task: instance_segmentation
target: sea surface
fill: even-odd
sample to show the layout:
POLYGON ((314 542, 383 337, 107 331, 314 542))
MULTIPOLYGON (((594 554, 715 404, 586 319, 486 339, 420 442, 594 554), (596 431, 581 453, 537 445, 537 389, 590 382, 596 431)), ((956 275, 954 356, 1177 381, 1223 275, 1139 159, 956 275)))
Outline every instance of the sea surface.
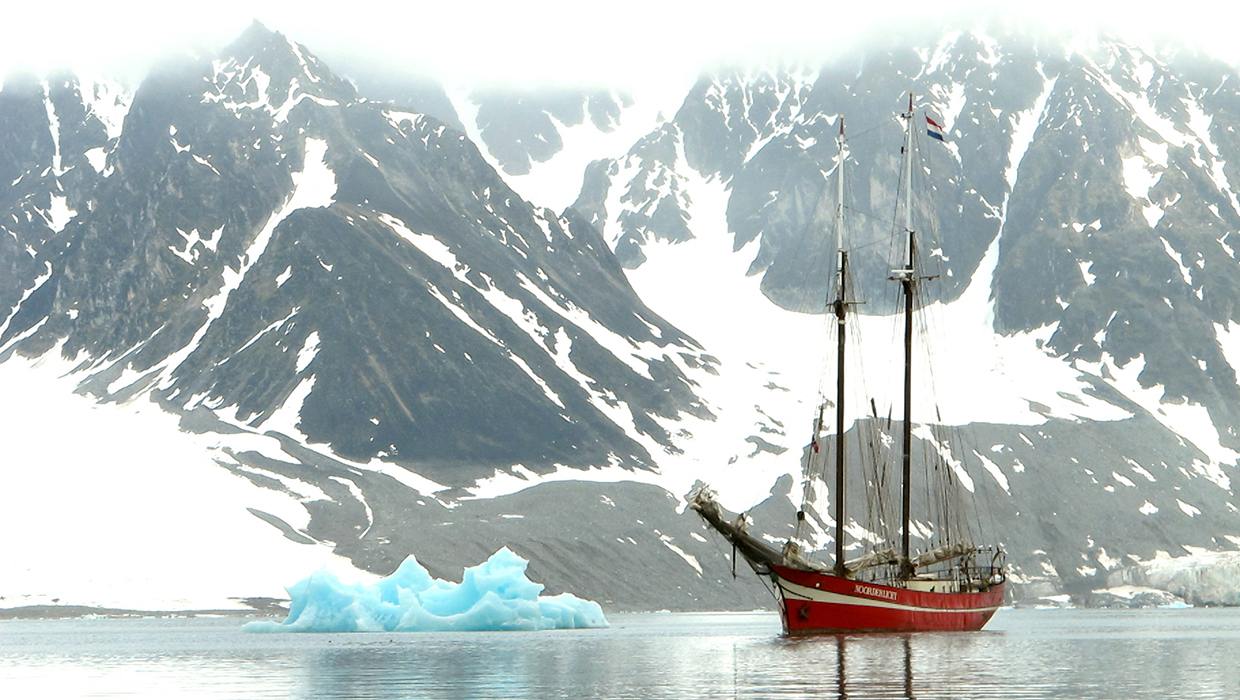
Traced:
POLYGON ((259 634, 242 632, 240 618, 157 618, 0 621, 0 698, 7 700, 80 698, 393 699, 551 699, 887 698, 1230 699, 1240 697, 1240 609, 1000 610, 984 632, 830 636, 784 639, 775 613, 681 614, 612 614, 610 629, 550 632, 315 634, 259 634))

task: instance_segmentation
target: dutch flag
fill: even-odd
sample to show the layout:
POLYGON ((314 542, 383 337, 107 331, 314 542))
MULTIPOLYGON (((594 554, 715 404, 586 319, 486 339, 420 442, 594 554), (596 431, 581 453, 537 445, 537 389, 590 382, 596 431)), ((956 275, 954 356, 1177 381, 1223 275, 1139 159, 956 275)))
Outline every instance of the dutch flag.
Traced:
POLYGON ((929 136, 940 141, 945 141, 942 126, 926 115, 927 127, 927 132, 929 136))

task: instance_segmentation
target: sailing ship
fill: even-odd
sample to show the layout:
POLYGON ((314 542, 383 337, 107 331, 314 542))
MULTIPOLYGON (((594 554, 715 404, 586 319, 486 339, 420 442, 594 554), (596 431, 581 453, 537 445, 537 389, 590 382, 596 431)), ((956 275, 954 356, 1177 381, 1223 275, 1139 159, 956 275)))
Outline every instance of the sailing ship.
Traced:
MULTIPOLYGON (((843 240, 845 140, 842 117, 836 166, 837 200, 835 224, 838 260, 833 302, 829 305, 836 325, 836 372, 833 516, 834 561, 820 563, 804 552, 809 516, 825 523, 811 507, 811 496, 824 481, 829 461, 818 457, 827 403, 821 403, 806 461, 805 497, 797 514, 794 533, 781 548, 749 532, 746 514, 734 519, 726 518, 712 490, 703 486, 689 497, 690 505, 709 525, 733 545, 734 554, 743 557, 758 575, 770 579, 786 635, 867 631, 981 630, 1004 600, 1005 577, 1003 552, 999 547, 974 544, 967 527, 945 526, 934 531, 911 513, 913 484, 913 376, 914 320, 918 312, 919 287, 930 278, 921 272, 912 217, 914 101, 910 92, 907 111, 899 115, 904 122, 902 210, 904 214, 902 259, 889 278, 900 285, 903 305, 903 421, 900 428, 898 516, 888 490, 892 480, 876 465, 870 475, 861 479, 867 499, 880 505, 872 510, 873 519, 883 522, 854 525, 863 553, 850 561, 845 557, 849 488, 857 489, 846 462, 846 329, 853 301, 847 255, 843 240), (923 552, 912 552, 910 536, 915 527, 927 546, 923 552)), ((959 490, 948 485, 932 492, 942 497, 936 511, 958 526, 965 519, 947 514, 946 502, 958 506, 959 490)), ((941 464, 925 472, 947 482, 952 481, 953 470, 941 464)), ((942 140, 938 125, 927 116, 927 131, 930 137, 942 140)), ((854 433, 861 433, 860 423, 881 424, 874 409, 871 421, 858 420, 854 433)), ((870 460, 877 462, 881 449, 870 449, 870 460)))

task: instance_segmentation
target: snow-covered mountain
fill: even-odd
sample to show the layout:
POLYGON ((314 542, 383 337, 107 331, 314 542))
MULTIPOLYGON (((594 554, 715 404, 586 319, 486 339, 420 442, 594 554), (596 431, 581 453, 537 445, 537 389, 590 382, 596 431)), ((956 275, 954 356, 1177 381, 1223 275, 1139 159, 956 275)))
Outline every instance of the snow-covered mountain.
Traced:
MULTIPOLYGON (((414 531, 386 532, 385 518, 407 519, 422 495, 471 484, 498 471, 530 476, 567 465, 629 471, 655 468, 655 456, 680 449, 659 422, 712 415, 694 394, 695 376, 711 376, 717 362, 640 302, 596 230, 569 211, 564 216, 526 202, 499 177, 465 136, 430 118, 366 100, 298 45, 256 24, 211 65, 182 65, 150 77, 131 99, 120 135, 70 144, 56 93, 36 85, 27 89, 27 129, 57 147, 31 147, 11 167, 48 181, 43 191, 16 200, 6 240, 17 274, 8 279, 12 310, 0 331, 5 357, 67 357, 78 391, 108 405, 152 401, 181 418, 182 429, 221 436, 211 459, 256 485, 286 493, 301 506, 283 517, 263 509, 255 514, 298 542, 328 541, 363 567, 381 567, 410 550, 414 531), (89 192, 58 188, 85 168, 97 180, 89 192), (102 168, 81 154, 102 148, 102 168)), ((495 547, 510 539, 502 528, 494 528, 495 547)))
MULTIPOLYGON (((726 361, 723 349, 756 343, 748 331, 777 314, 757 299, 736 298, 736 284, 760 285, 764 297, 788 309, 821 308, 830 276, 809 272, 830 269, 833 160, 840 115, 848 120, 851 184, 845 200, 858 277, 880 281, 862 293, 869 312, 885 313, 894 298, 886 289, 900 141, 893 115, 911 90, 921 111, 947 126, 947 143, 926 143, 929 245, 947 304, 936 317, 953 348, 935 363, 943 421, 972 427, 979 448, 954 453, 995 511, 1017 575, 1029 590, 1088 590, 1129 560, 1235 547, 1236 383, 1229 288, 1237 276, 1228 236, 1237 229, 1234 177, 1229 179, 1234 68, 1184 52, 1157 53, 1111 40, 1069 45, 965 32, 926 45, 851 58, 814 71, 724 72, 703 76, 674 119, 656 126, 626 154, 592 164, 576 208, 601 227, 644 299, 726 361), (685 275, 688 249, 734 251, 732 266, 750 277, 685 275), (685 297, 730 300, 727 325, 709 322, 685 297)), ((756 354, 789 375, 796 372, 794 345, 811 334, 776 335, 756 354)), ((876 327, 863 354, 882 355, 891 332, 876 327)), ((796 387, 813 375, 782 383, 796 387)))
POLYGON ((389 85, 370 98, 289 39, 256 25, 208 65, 183 64, 150 76, 132 96, 104 81, 7 79, 0 94, 0 270, 0 379, 19 450, 2 477, 31 495, 90 490, 99 498, 31 498, 1 523, 11 533, 35 517, 57 523, 54 547, 29 537, 0 606, 60 601, 118 607, 218 607, 225 597, 266 597, 337 554, 359 569, 386 574, 411 551, 441 578, 506 544, 531 561, 531 578, 621 608, 755 607, 767 594, 751 576, 731 582, 729 554, 707 536, 681 499, 698 479, 712 483, 728 507, 786 521, 819 393, 827 275, 835 134, 847 119, 850 184, 845 196, 858 276, 880 281, 862 290, 867 362, 890 358, 887 281, 901 129, 892 118, 909 94, 948 131, 948 142, 924 144, 929 171, 916 174, 933 196, 922 210, 943 302, 930 310, 951 345, 933 364, 943 424, 970 426, 971 442, 925 445, 948 453, 1006 547, 1021 598, 1103 588, 1133 562, 1240 546, 1232 479, 1240 449, 1231 286, 1240 282, 1230 234, 1238 229, 1234 69, 1198 56, 1152 53, 1111 40, 1077 46, 972 32, 811 68, 724 70, 706 75, 676 100, 607 90, 506 92, 389 85), (244 572, 177 597, 160 572, 203 567, 244 572), (75 582, 65 556, 89 520, 100 577, 75 582), (109 426, 96 451, 54 450, 50 435, 88 435, 95 422, 109 426), (118 554, 155 548, 167 554, 158 563, 118 554), (122 572, 143 586, 108 587, 122 572))

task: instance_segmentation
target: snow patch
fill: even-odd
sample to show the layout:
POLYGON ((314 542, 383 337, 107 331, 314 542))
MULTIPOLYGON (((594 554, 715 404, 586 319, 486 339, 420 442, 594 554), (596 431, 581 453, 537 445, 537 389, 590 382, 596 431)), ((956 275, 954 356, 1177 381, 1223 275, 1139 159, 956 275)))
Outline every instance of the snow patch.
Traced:
POLYGON ((1172 247, 1165 237, 1158 238, 1163 243, 1164 250, 1167 254, 1177 265, 1180 271, 1183 280, 1185 284, 1192 285, 1192 278, 1190 270, 1184 263, 1182 255, 1172 247))
POLYGON ((1078 265, 1083 279, 1084 279, 1086 286, 1092 286, 1096 280, 1096 276, 1091 272, 1093 261, 1085 261, 1078 261, 1078 265))
MULTIPOLYGON (((1032 142, 1041 123, 1048 99, 1059 78, 1046 78, 1043 73, 1043 90, 1030 108, 1012 115, 1012 139, 1005 175, 1010 193, 1015 186, 1019 165, 1032 142)), ((1041 74, 1041 64, 1037 67, 1041 74)))
POLYGON ((250 439, 279 447, 274 439, 251 435, 200 435, 180 431, 177 417, 164 412, 146 396, 123 404, 100 404, 74 392, 82 376, 71 374, 77 362, 61 357, 58 346, 39 359, 14 356, 0 365, 0 384, 24 399, 0 403, 0 420, 6 427, 5 459, 0 462, 0 478, 12 493, 56 493, 56 498, 14 499, 0 510, 0 527, 17 531, 39 521, 40 537, 15 539, 6 546, 7 563, 0 587, 6 606, 53 604, 168 610, 243 608, 238 596, 283 597, 281 587, 265 583, 289 578, 304 570, 324 567, 343 572, 357 571, 348 561, 333 554, 329 546, 292 544, 280 531, 246 511, 250 507, 295 522, 305 509, 289 495, 258 487, 220 467, 225 443, 241 450, 250 439), (75 440, 59 442, 50 453, 45 438, 48 425, 74 425, 75 440), (82 538, 82 523, 90 523, 93 547, 70 546, 82 538), (169 587, 168 571, 195 571, 169 587), (202 567, 202 561, 228 561, 228 566, 202 567))
POLYGON ((670 536, 663 534, 656 530, 655 533, 667 548, 682 558, 687 563, 696 570, 699 577, 703 575, 703 570, 697 559, 674 544, 670 536))
POLYGON ((311 363, 318 353, 320 348, 320 338, 317 331, 312 331, 307 337, 302 347, 298 353, 295 370, 296 374, 301 374, 311 363))
POLYGON ((1011 494, 1009 483, 1007 478, 995 463, 974 449, 973 453, 980 461, 985 470, 993 477, 998 484, 1006 493, 1011 494))

